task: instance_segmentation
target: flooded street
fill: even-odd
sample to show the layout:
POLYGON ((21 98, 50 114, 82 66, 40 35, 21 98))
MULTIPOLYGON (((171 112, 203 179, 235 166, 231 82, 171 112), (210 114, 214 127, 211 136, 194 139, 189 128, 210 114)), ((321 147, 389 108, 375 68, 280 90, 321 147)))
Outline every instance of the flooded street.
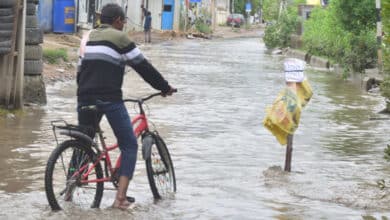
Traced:
MULTIPOLYGON (((172 42, 143 47, 143 52, 179 92, 168 98, 154 99, 149 104, 149 117, 167 142, 175 167, 177 182, 177 192, 174 199, 154 202, 148 185, 144 162, 139 154, 134 180, 130 185, 128 193, 136 198, 136 205, 133 210, 121 211, 110 209, 115 194, 114 190, 105 190, 100 210, 75 210, 71 213, 51 212, 44 191, 44 172, 47 160, 55 145, 50 124, 51 120, 62 119, 76 124, 75 101, 75 82, 62 82, 47 87, 48 105, 43 107, 31 107, 23 114, 19 114, 14 118, 0 119, 0 176, 0 219, 121 219, 288 219, 360 219, 364 216, 373 216, 379 219, 383 216, 390 217, 390 163, 383 158, 386 145, 390 143, 390 120, 369 120, 370 117, 389 117, 375 113, 385 108, 383 98, 377 94, 367 94, 360 89, 360 83, 344 81, 333 74, 311 70, 305 71, 314 90, 313 99, 302 112, 300 126, 295 134, 291 174, 280 171, 284 164, 285 150, 262 125, 266 106, 271 104, 284 85, 282 66, 283 57, 267 55, 265 46, 259 38, 247 38, 227 40, 172 42), (386 187, 382 189, 377 185, 377 180, 385 179, 386 187)), ((155 92, 132 70, 127 73, 124 92, 126 97, 137 97, 155 92)), ((103 125, 109 144, 115 141, 105 121, 103 125)), ((135 114, 131 103, 128 107, 131 117, 135 114)), ((112 188, 111 183, 105 183, 106 188, 112 188)))

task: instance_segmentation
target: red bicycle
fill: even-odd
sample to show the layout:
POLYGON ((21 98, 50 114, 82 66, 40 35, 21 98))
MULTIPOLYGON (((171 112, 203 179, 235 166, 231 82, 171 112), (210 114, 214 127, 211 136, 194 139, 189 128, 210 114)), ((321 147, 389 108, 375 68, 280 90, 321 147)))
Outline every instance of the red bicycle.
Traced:
MULTIPOLYGON (((104 187, 104 182, 111 182, 116 189, 118 185, 118 172, 120 165, 120 153, 114 166, 112 166, 110 152, 118 148, 117 144, 107 146, 104 140, 103 132, 98 124, 95 128, 77 126, 69 124, 62 120, 52 122, 53 131, 57 144, 57 146, 51 154, 48 160, 45 173, 45 190, 48 201, 52 210, 71 209, 75 207, 88 208, 98 208, 102 199, 104 187), (64 135, 71 138, 58 144, 57 134, 57 128, 60 135, 64 135), (102 169, 101 161, 105 164, 102 169)), ((142 156, 145 161, 147 174, 150 187, 154 198, 158 199, 167 197, 176 192, 176 182, 173 164, 167 146, 156 130, 150 130, 145 112, 143 107, 144 102, 156 96, 163 95, 160 93, 155 93, 144 98, 136 99, 126 99, 125 102, 134 102, 138 104, 139 110, 139 114, 134 117, 132 122, 136 136, 141 139, 142 145, 142 156)), ((96 106, 91 106, 91 111, 96 111, 96 106)))

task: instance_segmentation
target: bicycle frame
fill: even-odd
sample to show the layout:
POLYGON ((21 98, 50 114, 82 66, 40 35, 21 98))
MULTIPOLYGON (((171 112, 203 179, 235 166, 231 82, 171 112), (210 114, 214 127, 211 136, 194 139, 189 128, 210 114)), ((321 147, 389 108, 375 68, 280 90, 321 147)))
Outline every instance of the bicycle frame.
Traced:
MULTIPOLYGON (((120 167, 121 153, 118 157, 116 161, 115 168, 112 167, 111 159, 108 152, 118 148, 118 144, 107 146, 105 145, 103 134, 99 126, 98 129, 98 134, 103 150, 103 151, 98 154, 98 158, 92 166, 85 165, 81 167, 79 171, 75 172, 71 177, 79 175, 82 171, 82 177, 80 181, 82 183, 104 182, 108 182, 114 180, 112 179, 114 172, 120 167), (103 159, 107 164, 107 168, 109 173, 106 177, 99 179, 89 179, 87 178, 90 174, 94 168, 103 159), (85 173, 84 172, 85 169, 89 169, 85 173)), ((127 102, 133 102, 137 103, 140 110, 139 114, 136 115, 131 122, 133 126, 134 132, 138 139, 141 135, 149 130, 147 118, 145 112, 143 108, 143 103, 148 100, 156 96, 161 96, 162 94, 160 91, 159 93, 155 93, 148 96, 144 98, 138 99, 126 99, 122 101, 127 102)), ((173 91, 177 93, 177 90, 173 91)))
MULTIPOLYGON (((83 172, 87 168, 89 169, 83 174, 80 182, 83 184, 85 183, 102 182, 108 182, 112 181, 112 177, 115 170, 119 168, 121 159, 121 153, 117 158, 114 169, 112 166, 111 159, 109 152, 118 148, 118 143, 108 146, 106 146, 100 127, 98 132, 99 138, 102 144, 103 151, 99 155, 97 159, 93 165, 89 167, 86 165, 80 168, 80 170, 74 173, 73 176, 77 176, 81 172, 83 172), (101 160, 105 160, 109 173, 108 177, 106 177, 99 179, 89 179, 87 178, 95 167, 101 160)), ((138 139, 144 132, 148 131, 148 126, 147 119, 145 114, 142 110, 141 113, 132 118, 132 125, 135 126, 134 132, 138 139)))

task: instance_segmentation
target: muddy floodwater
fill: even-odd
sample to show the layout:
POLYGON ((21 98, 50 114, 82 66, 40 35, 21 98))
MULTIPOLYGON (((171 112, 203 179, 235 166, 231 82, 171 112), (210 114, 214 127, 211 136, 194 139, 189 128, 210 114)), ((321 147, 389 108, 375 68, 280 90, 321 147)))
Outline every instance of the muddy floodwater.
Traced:
MULTIPOLYGON (((153 99, 148 105, 149 118, 167 142, 176 169, 177 191, 174 198, 157 202, 153 200, 148 184, 143 159, 139 156, 134 179, 130 185, 128 193, 136 198, 135 208, 126 212, 110 209, 115 193, 110 183, 106 183, 101 208, 97 210, 73 210, 69 212, 51 212, 44 191, 44 171, 48 157, 56 145, 49 122, 58 118, 76 124, 75 101, 75 82, 61 82, 47 86, 48 105, 41 107, 37 106, 27 107, 25 113, 0 119, 0 219, 190 219, 363 219, 366 215, 379 219, 390 216, 390 163, 384 159, 384 149, 390 142, 390 131, 389 116, 376 114, 385 107, 383 97, 362 91, 360 81, 345 81, 333 73, 311 70, 305 71, 314 90, 314 96, 302 113, 299 127, 295 134, 291 174, 280 171, 284 165, 285 147, 279 145, 275 138, 262 125, 266 106, 271 104, 284 85, 282 70, 283 57, 269 55, 260 37, 226 40, 171 42, 142 47, 143 52, 179 92, 171 97, 153 99), (376 183, 381 180, 386 181, 383 188, 376 183), (369 120, 374 117, 385 119, 381 120, 369 120)), ((124 97, 137 97, 155 92, 133 71, 129 69, 124 84, 124 97)), ((103 122, 109 144, 115 141, 107 123, 103 122)), ((134 116, 134 106, 128 104, 129 113, 134 116)))

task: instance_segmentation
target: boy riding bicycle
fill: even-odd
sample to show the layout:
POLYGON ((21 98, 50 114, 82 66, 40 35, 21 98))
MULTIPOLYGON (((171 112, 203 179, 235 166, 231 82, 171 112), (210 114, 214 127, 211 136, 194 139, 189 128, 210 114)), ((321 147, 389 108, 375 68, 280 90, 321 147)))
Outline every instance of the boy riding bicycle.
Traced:
POLYGON ((164 95, 171 95, 174 90, 157 70, 145 58, 135 44, 128 37, 126 33, 122 32, 126 19, 123 9, 118 4, 107 4, 102 8, 100 20, 101 24, 98 28, 93 30, 85 35, 80 46, 80 58, 78 66, 77 76, 78 116, 79 124, 83 126, 94 126, 105 115, 117 139, 122 154, 119 175, 118 189, 115 200, 113 204, 113 208, 125 209, 129 207, 130 203, 127 199, 126 194, 129 182, 133 175, 137 157, 137 142, 127 110, 122 99, 122 87, 125 65, 131 66, 147 82, 154 88, 161 91, 164 95), (92 105, 97 107, 97 115, 91 111, 83 111, 92 105))

